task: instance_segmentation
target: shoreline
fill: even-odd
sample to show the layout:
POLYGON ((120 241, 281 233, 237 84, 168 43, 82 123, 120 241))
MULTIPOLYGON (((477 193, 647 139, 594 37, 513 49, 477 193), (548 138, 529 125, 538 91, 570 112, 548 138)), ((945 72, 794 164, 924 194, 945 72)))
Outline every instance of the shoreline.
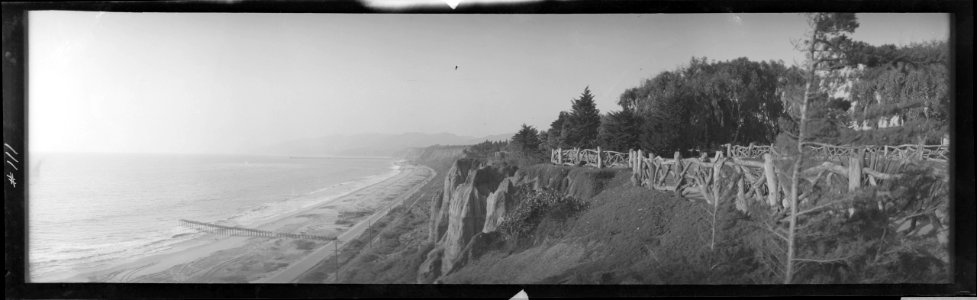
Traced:
POLYGON ((388 215, 391 209, 396 207, 396 203, 403 204, 404 200, 408 199, 419 191, 425 185, 436 177, 437 172, 428 167, 420 165, 415 165, 414 167, 427 169, 429 176, 422 182, 414 184, 409 190, 401 194, 388 205, 381 209, 375 211, 366 218, 360 221, 338 236, 336 241, 332 241, 298 261, 268 276, 252 282, 255 283, 294 283, 306 275, 313 268, 335 257, 336 253, 336 249, 341 249, 343 244, 358 238, 364 234, 371 224, 388 215), (341 246, 334 245, 338 241, 341 246))
MULTIPOLYGON (((236 236, 220 237, 214 234, 206 234, 200 237, 178 243, 166 252, 124 261, 110 267, 98 270, 86 270, 59 280, 43 282, 248 282, 261 279, 289 266, 317 249, 325 247, 328 241, 310 241, 298 239, 236 236), (234 269, 239 272, 225 272, 234 269)), ((374 214, 393 205, 390 194, 396 195, 421 181, 418 177, 426 177, 427 170, 423 166, 411 165, 398 161, 398 168, 396 172, 378 181, 340 194, 327 196, 328 198, 292 212, 274 217, 254 228, 265 230, 337 236, 347 232, 368 218, 363 213, 374 214)))

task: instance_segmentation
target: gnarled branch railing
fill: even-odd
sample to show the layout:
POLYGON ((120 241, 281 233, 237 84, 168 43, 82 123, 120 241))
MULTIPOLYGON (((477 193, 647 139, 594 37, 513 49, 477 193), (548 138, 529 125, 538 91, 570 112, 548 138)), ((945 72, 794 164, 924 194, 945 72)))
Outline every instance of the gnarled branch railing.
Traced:
POLYGON ((583 149, 575 148, 566 150, 559 148, 551 151, 550 159, 552 163, 562 165, 580 165, 600 168, 609 167, 625 167, 629 165, 630 158, 628 153, 601 150, 599 146, 597 149, 583 149))
MULTIPOLYGON (((632 181, 638 185, 660 190, 674 191, 687 197, 703 199, 711 205, 726 199, 735 199, 735 207, 744 212, 750 202, 759 202, 778 209, 789 207, 788 198, 790 194, 790 176, 774 165, 789 164, 792 158, 777 154, 773 146, 753 146, 748 147, 736 146, 728 147, 727 152, 717 151, 715 157, 682 158, 677 151, 672 158, 664 158, 638 150, 627 153, 587 149, 553 150, 550 160, 555 164, 600 167, 624 166, 632 168, 632 181), (752 156, 759 154, 759 159, 752 156)), ((864 186, 875 186, 900 177, 898 171, 904 160, 924 158, 928 160, 945 160, 947 154, 945 146, 924 146, 912 145, 869 147, 845 147, 808 143, 812 152, 821 154, 808 156, 823 161, 819 164, 802 169, 798 176, 801 180, 813 186, 818 184, 835 191, 854 191, 864 186)), ((800 204, 821 208, 821 203, 807 203, 811 196, 802 191, 799 196, 800 204)), ((936 170, 935 174, 947 175, 936 170)))
MULTIPOLYGON (((804 144, 810 156, 828 159, 845 159, 860 151, 864 151, 871 156, 880 156, 891 159, 911 160, 909 159, 939 161, 946 162, 949 158, 949 147, 945 145, 916 145, 910 144, 895 146, 884 145, 846 146, 841 146, 812 142, 808 142, 804 144)), ((778 155, 776 148, 771 145, 752 145, 745 146, 726 144, 726 156, 744 158, 759 158, 768 153, 778 155)))

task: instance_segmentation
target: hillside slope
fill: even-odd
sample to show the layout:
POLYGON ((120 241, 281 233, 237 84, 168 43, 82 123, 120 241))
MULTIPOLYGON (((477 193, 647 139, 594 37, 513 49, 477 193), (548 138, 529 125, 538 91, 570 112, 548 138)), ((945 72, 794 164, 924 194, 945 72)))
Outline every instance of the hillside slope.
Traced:
MULTIPOLYGON (((494 222, 499 226, 480 226, 481 231, 467 240, 457 240, 441 237, 422 264, 417 277, 419 283, 478 284, 768 284, 781 282, 783 246, 764 228, 762 218, 738 211, 732 201, 721 202, 715 223, 715 244, 712 239, 713 221, 710 208, 704 201, 687 199, 673 193, 637 187, 630 182, 630 170, 569 167, 543 164, 523 168, 500 182, 513 185, 501 184, 480 203, 481 197, 442 197, 451 206, 458 204, 501 208, 504 212, 493 214, 485 210, 485 225, 494 222), (519 194, 520 189, 546 193, 552 192, 582 200, 585 208, 576 212, 555 204, 533 208, 538 202, 528 201, 533 194, 519 194), (520 228, 529 227, 528 234, 513 237, 499 228, 514 222, 507 218, 524 211, 524 204, 540 212, 530 223, 517 223, 520 228), (451 247, 462 249, 449 255, 451 247), (440 262, 441 268, 431 267, 440 262)), ((938 256, 937 238, 932 236, 900 237, 885 230, 887 222, 877 213, 867 208, 851 217, 825 224, 825 228, 810 233, 823 235, 805 250, 836 254, 844 259, 799 265, 795 278, 798 283, 936 283, 947 281, 947 262, 938 256)))

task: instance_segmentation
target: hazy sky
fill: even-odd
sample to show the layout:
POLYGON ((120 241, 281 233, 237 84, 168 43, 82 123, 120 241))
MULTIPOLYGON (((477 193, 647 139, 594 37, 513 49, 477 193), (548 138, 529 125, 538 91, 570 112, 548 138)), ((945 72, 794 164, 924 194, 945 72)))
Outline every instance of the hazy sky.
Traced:
MULTIPOLYGON (((602 15, 409 15, 283 14, 31 12, 29 27, 29 136, 31 151, 130 152, 235 152, 279 141, 335 134, 425 132, 478 136, 514 132, 522 122, 543 129, 589 84, 602 112, 617 110, 616 102, 620 93, 659 72, 685 65, 693 55, 723 60, 746 56, 752 60, 783 60, 790 65, 802 59, 791 43, 808 29, 804 17, 797 14, 602 15)), ((948 17, 943 14, 858 14, 860 26, 852 38, 875 44, 902 44, 948 38, 948 17)))

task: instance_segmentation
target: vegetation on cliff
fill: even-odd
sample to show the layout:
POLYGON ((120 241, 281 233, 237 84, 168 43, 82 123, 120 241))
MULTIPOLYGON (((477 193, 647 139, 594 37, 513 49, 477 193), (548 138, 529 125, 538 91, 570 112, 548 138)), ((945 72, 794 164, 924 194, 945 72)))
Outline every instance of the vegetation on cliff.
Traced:
POLYGON ((514 195, 519 201, 519 205, 512 211, 503 217, 502 221, 498 227, 498 231, 502 233, 506 241, 517 241, 533 232, 544 216, 549 216, 564 219, 585 209, 588 204, 572 196, 568 196, 556 191, 545 189, 541 191, 533 191, 522 186, 514 195))
MULTIPOLYGON (((781 282, 783 273, 783 246, 771 238, 766 218, 757 214, 768 210, 750 210, 749 214, 738 211, 732 201, 722 202, 719 209, 715 247, 710 247, 712 219, 705 211, 712 209, 707 204, 688 200, 670 193, 629 185, 627 170, 601 170, 545 165, 520 170, 521 190, 513 194, 523 196, 507 224, 499 227, 501 242, 481 242, 485 247, 469 261, 441 278, 443 283, 517 284, 768 284, 781 282), (566 184, 569 178, 575 178, 574 185, 590 185, 597 191, 588 197, 566 184), (576 209, 559 210, 545 203, 572 203, 576 209)), ((882 190, 908 195, 930 195, 912 188, 881 187, 866 189, 850 197, 862 208, 854 216, 825 214, 806 221, 798 242, 798 257, 833 257, 829 262, 799 262, 793 283, 937 283, 946 281, 948 256, 940 251, 939 238, 897 230, 890 220, 905 218, 909 212, 940 208, 938 199, 931 199, 911 210, 896 207, 907 203, 889 203, 883 210, 877 209, 876 194, 882 190)), ((921 173, 905 180, 920 180, 932 175, 921 173)), ((936 234, 932 228, 917 228, 916 231, 936 234)))

